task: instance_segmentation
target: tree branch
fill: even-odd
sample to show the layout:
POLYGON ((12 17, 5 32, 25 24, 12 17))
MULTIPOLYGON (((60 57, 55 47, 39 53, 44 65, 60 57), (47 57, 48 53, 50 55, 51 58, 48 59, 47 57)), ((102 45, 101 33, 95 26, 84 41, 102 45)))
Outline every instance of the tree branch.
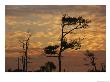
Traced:
POLYGON ((78 26, 79 26, 81 25, 77 25, 77 26, 69 31, 63 35, 63 37, 70 33, 72 31, 78 28, 78 26))

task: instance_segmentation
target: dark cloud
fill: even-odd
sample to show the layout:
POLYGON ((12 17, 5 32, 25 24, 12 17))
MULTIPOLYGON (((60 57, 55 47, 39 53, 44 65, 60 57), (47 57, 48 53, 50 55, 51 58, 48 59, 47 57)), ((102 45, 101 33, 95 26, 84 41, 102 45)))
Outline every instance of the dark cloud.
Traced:
POLYGON ((92 14, 96 14, 96 12, 98 16, 100 12, 101 14, 99 15, 105 15, 105 6, 103 5, 6 5, 6 15, 10 15, 14 16, 14 15, 16 16, 20 16, 25 15, 23 16, 35 13, 39 14, 38 13, 42 14, 41 13, 45 14, 43 13, 48 14, 59 14, 57 13, 62 14, 66 12, 67 13, 73 12, 76 13, 83 12, 87 12, 92 14))

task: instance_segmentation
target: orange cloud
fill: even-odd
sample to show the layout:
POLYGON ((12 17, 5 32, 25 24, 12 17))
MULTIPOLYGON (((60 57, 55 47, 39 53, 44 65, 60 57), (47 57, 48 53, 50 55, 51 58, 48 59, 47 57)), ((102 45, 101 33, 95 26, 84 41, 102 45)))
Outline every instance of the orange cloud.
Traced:
POLYGON ((81 38, 85 38, 83 42, 83 46, 82 46, 81 50, 87 49, 96 50, 105 50, 105 35, 106 25, 105 21, 106 21, 105 11, 105 7, 103 6, 61 6, 54 6, 52 10, 52 8, 47 6, 47 9, 44 9, 43 5, 40 9, 40 7, 35 7, 39 9, 37 10, 33 10, 34 6, 32 7, 24 6, 27 7, 26 9, 22 8, 23 7, 18 6, 18 7, 13 9, 13 7, 11 7, 11 8, 7 6, 6 15, 6 46, 8 46, 8 48, 13 46, 14 47, 20 46, 19 45, 17 41, 23 38, 27 29, 30 29, 32 33, 31 41, 31 47, 35 48, 36 47, 43 47, 48 45, 49 44, 58 44, 59 42, 60 37, 61 33, 61 21, 62 13, 66 13, 71 16, 77 16, 75 17, 82 16, 91 20, 92 21, 90 24, 89 28, 86 29, 76 30, 71 34, 67 36, 68 39, 81 38), (23 10, 27 12, 21 12, 21 9, 23 10), (15 9, 16 11, 16 12, 14 11, 15 9), (10 13, 7 12, 10 11, 10 13), (53 10, 54 9, 56 10, 53 10), (30 13, 27 13, 28 12, 30 13))

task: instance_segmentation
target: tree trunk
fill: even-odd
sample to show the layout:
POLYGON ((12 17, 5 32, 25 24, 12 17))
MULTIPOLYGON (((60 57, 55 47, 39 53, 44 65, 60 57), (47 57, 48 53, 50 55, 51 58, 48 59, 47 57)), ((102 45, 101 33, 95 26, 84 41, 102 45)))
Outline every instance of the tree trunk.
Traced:
POLYGON ((64 37, 63 36, 63 32, 64 24, 62 24, 62 28, 61 37, 61 44, 59 45, 61 45, 58 57, 59 65, 59 72, 61 72, 61 58, 62 46, 62 42, 64 37))
POLYGON ((24 73, 25 71, 25 58, 26 57, 22 56, 22 69, 24 73))
POLYGON ((94 68, 96 72, 97 70, 96 65, 94 65, 94 68))
POLYGON ((18 58, 18 72, 19 70, 19 56, 18 58))
POLYGON ((58 58, 59 64, 59 72, 61 72, 61 58, 60 54, 58 58))
POLYGON ((25 59, 26 63, 25 61, 26 65, 26 70, 25 70, 27 73, 28 69, 28 64, 27 66, 28 62, 28 41, 26 41, 26 48, 25 55, 26 61, 25 59))

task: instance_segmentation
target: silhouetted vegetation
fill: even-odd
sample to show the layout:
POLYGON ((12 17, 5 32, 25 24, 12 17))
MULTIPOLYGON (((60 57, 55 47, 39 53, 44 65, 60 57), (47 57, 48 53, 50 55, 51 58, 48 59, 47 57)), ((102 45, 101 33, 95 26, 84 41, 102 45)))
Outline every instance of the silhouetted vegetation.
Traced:
MULTIPOLYGON (((77 17, 71 17, 66 14, 64 14, 61 19, 61 32, 60 43, 58 44, 53 45, 49 45, 43 48, 43 52, 41 53, 44 53, 46 57, 54 57, 58 58, 58 70, 59 72, 64 71, 65 73, 66 69, 62 69, 62 62, 61 58, 63 57, 62 55, 62 51, 63 52, 68 49, 72 49, 77 50, 81 48, 82 40, 85 38, 79 38, 81 37, 74 39, 68 40, 67 35, 68 35, 79 29, 84 29, 88 27, 88 25, 91 21, 87 19, 85 19, 81 16, 77 17), (70 27, 71 26, 73 27, 70 27)), ((7 70, 9 71, 7 72, 29 72, 28 67, 28 63, 32 63, 28 60, 30 59, 29 56, 29 44, 31 36, 31 35, 28 31, 26 36, 23 40, 19 40, 20 44, 21 46, 22 44, 22 52, 23 52, 22 56, 17 58, 17 68, 13 70, 11 68, 7 70)), ((90 67, 92 69, 88 69, 89 72, 104 72, 106 71, 106 67, 104 63, 101 63, 100 65, 100 69, 97 68, 97 64, 96 59, 97 59, 94 53, 93 53, 88 50, 83 54, 86 56, 85 60, 87 63, 85 65, 90 67)), ((53 62, 49 61, 44 64, 45 65, 38 67, 40 68, 34 71, 36 72, 52 72, 56 71, 56 66, 53 62)))
POLYGON ((29 43, 29 42, 31 35, 28 31, 27 34, 26 34, 24 39, 23 40, 19 40, 20 44, 21 46, 22 44, 22 52, 23 52, 22 56, 17 58, 17 69, 13 70, 12 69, 8 69, 8 71, 12 72, 10 71, 17 72, 27 72, 28 70, 28 63, 32 63, 28 60, 30 59, 28 55, 29 43), (22 66, 22 69, 19 67, 22 66))
POLYGON ((45 65, 40 67, 40 69, 38 70, 35 71, 37 72, 50 72, 55 71, 56 67, 53 62, 48 61, 50 62, 45 63, 45 65))
POLYGON ((28 52, 29 42, 31 35, 28 31, 27 34, 25 38, 23 39, 25 40, 20 40, 18 41, 22 44, 23 54, 22 59, 23 71, 28 71, 28 63, 31 63, 29 61, 28 52))
POLYGON ((94 54, 95 53, 93 53, 88 50, 87 50, 85 54, 84 54, 88 59, 89 63, 85 65, 87 65, 92 66, 92 70, 96 71, 97 70, 96 63, 96 58, 94 54))
POLYGON ((44 48, 44 52, 45 54, 49 54, 52 55, 57 54, 57 50, 56 49, 60 46, 58 45, 53 45, 55 46, 50 45, 44 48))
MULTIPOLYGON (((81 39, 80 38, 78 39, 72 40, 68 42, 67 37, 66 39, 66 35, 71 34, 73 30, 74 32, 75 30, 88 27, 88 23, 92 22, 91 21, 87 19, 84 19, 84 18, 80 16, 81 17, 71 17, 66 14, 64 14, 61 21, 62 21, 61 26, 61 35, 60 44, 56 46, 58 47, 51 45, 53 46, 49 45, 49 46, 44 48, 44 52, 47 54, 51 54, 52 55, 57 54, 56 58, 57 57, 58 57, 59 67, 59 72, 61 72, 61 62, 62 52, 67 49, 69 48, 77 50, 80 49, 81 45, 81 39), (70 27, 72 24, 73 28, 70 29, 69 25, 70 27), (59 52, 57 52, 57 50, 59 47, 59 52)), ((53 55, 52 57, 54 57, 53 55)))
POLYGON ((90 66, 91 69, 88 69, 89 72, 105 72, 106 71, 105 64, 102 63, 101 65, 101 69, 97 69, 96 60, 97 59, 94 53, 93 53, 88 50, 87 49, 86 53, 83 54, 87 57, 83 60, 85 60, 89 63, 84 64, 87 66, 90 66))
POLYGON ((23 54, 22 59, 22 63, 23 71, 28 71, 28 63, 30 63, 29 60, 28 54, 29 42, 31 35, 31 33, 27 32, 27 35, 24 36, 27 36, 23 39, 25 40, 20 40, 18 41, 22 44, 23 54))
POLYGON ((101 63, 101 67, 100 72, 106 72, 106 65, 103 63, 101 63))

